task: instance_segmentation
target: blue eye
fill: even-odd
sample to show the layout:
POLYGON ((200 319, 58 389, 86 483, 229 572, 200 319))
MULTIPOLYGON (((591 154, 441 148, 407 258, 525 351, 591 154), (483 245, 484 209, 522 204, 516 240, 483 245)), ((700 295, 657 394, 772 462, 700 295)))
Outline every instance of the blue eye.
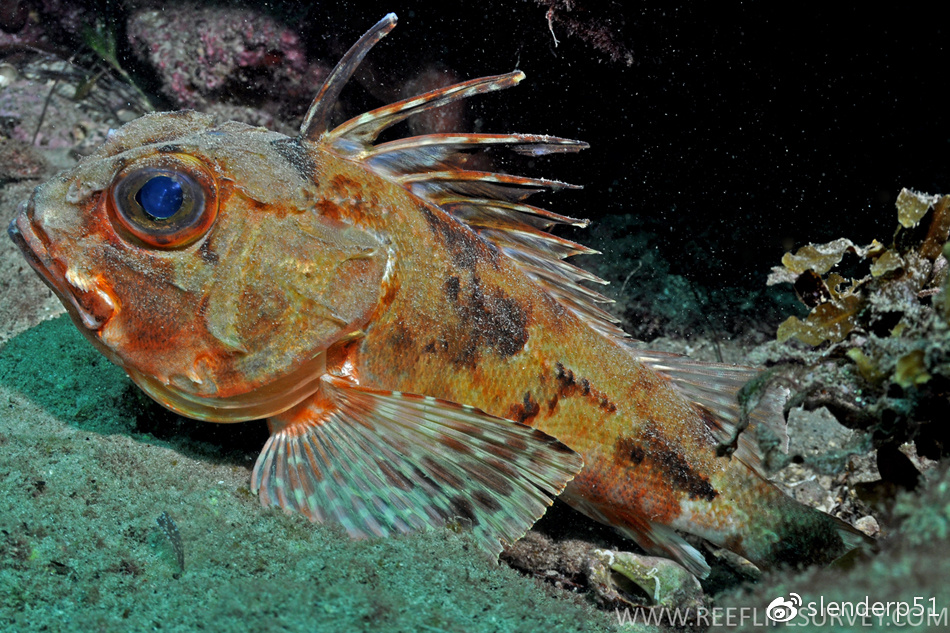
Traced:
POLYGON ((111 208, 115 225, 123 234, 148 246, 162 248, 176 248, 188 245, 204 235, 214 223, 217 213, 216 179, 201 163, 192 157, 175 155, 162 155, 129 166, 116 176, 111 187, 111 208))
POLYGON ((174 216, 182 206, 184 198, 181 183, 167 176, 160 175, 152 178, 143 185, 135 195, 135 199, 146 213, 153 218, 163 220, 174 216))

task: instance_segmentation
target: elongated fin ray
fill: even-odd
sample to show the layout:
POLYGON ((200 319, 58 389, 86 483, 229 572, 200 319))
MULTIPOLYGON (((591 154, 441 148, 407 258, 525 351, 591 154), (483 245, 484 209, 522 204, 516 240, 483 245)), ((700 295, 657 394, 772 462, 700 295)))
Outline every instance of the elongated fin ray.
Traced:
POLYGON ((486 414, 478 409, 424 396, 366 389, 339 377, 323 377, 321 396, 269 420, 272 434, 254 468, 251 484, 265 506, 274 505, 304 514, 315 521, 340 523, 352 537, 384 536, 440 526, 457 519, 470 522, 472 531, 484 548, 495 555, 515 541, 536 521, 582 466, 580 457, 561 443, 536 429, 486 414))
MULTIPOLYGON (((363 160, 370 162, 386 156, 392 162, 399 162, 398 157, 411 157, 421 154, 427 162, 435 157, 439 159, 461 150, 469 148, 483 149, 492 146, 502 146, 510 148, 517 153, 525 155, 539 156, 557 153, 575 152, 589 148, 588 144, 580 141, 544 135, 512 134, 483 134, 444 133, 423 135, 392 141, 378 145, 367 151, 363 160)), ((412 171, 411 163, 404 166, 404 171, 412 171)))
POLYGON ((475 79, 435 90, 376 109, 349 120, 333 130, 331 134, 332 138, 368 144, 372 143, 383 130, 413 115, 474 95, 504 89, 515 85, 525 78, 525 74, 519 71, 515 71, 506 74, 475 79))
POLYGON ((343 88, 352 76, 370 49, 391 31, 396 26, 397 18, 396 13, 390 13, 385 16, 360 38, 347 52, 329 75, 308 109, 300 128, 300 136, 314 142, 328 130, 330 113, 337 102, 343 88))
POLYGON ((561 259, 580 254, 595 254, 599 252, 572 241, 552 235, 541 230, 526 226, 516 229, 507 227, 496 221, 473 221, 469 225, 477 229, 488 239, 497 244, 509 245, 529 251, 536 250, 545 250, 556 259, 561 259))
POLYGON ((532 188, 538 191, 547 188, 557 191, 564 188, 580 189, 580 186, 568 184, 560 181, 542 178, 531 178, 490 172, 463 170, 448 170, 409 174, 396 178, 400 182, 406 184, 421 182, 477 182, 501 184, 532 188))
POLYGON ((437 198, 439 206, 461 221, 472 226, 477 222, 496 222, 503 226, 526 224, 533 227, 547 230, 558 224, 570 225, 583 228, 589 226, 589 220, 564 216, 535 206, 504 201, 444 195, 437 198))
POLYGON ((577 189, 581 187, 559 181, 540 178, 532 178, 489 172, 456 169, 450 170, 419 172, 391 178, 421 198, 439 206, 437 200, 443 196, 466 196, 497 199, 502 201, 519 202, 534 194, 547 189, 555 191, 565 189, 577 189))

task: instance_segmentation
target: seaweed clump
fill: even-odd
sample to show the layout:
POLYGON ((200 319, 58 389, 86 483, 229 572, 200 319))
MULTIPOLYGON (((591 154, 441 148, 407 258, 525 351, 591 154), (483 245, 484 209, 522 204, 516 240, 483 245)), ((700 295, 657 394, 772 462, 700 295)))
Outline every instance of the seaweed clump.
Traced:
POLYGON ((785 256, 769 277, 769 284, 792 283, 800 300, 811 310, 806 318, 790 317, 778 327, 777 337, 779 344, 795 339, 806 346, 785 344, 773 348, 771 361, 799 366, 803 369, 792 372, 794 395, 788 406, 827 407, 843 425, 869 432, 878 451, 877 462, 883 479, 914 489, 919 473, 900 446, 912 441, 918 456, 935 460, 950 455, 950 303, 947 264, 950 248, 947 243, 950 226, 950 196, 931 196, 904 189, 897 198, 898 226, 889 245, 875 241, 863 248, 844 238, 820 245, 811 244, 785 256))

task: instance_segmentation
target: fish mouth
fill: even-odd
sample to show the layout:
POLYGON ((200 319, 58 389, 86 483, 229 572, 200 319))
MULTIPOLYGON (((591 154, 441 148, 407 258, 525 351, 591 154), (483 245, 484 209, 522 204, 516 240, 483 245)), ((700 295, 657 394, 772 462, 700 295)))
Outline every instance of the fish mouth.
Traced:
POLYGON ((28 202, 21 203, 17 215, 11 222, 8 228, 8 235, 18 247, 30 265, 40 276, 44 282, 62 301, 73 318, 90 331, 100 331, 113 317, 117 311, 117 301, 100 280, 86 278, 74 273, 60 260, 49 253, 50 239, 42 228, 38 226, 34 220, 35 209, 32 199, 28 202))

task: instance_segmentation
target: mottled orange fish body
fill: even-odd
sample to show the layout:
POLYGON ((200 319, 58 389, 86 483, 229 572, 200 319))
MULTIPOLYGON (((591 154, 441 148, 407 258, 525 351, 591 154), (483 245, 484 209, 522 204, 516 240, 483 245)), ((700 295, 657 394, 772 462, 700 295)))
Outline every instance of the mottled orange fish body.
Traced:
POLYGON ((694 533, 761 564, 828 560, 845 549, 833 519, 788 500, 761 475, 753 439, 754 426, 768 422, 769 408, 753 416, 753 428, 738 434, 737 390, 757 371, 642 350, 632 345, 601 305, 608 300, 582 284, 601 281, 563 259, 591 250, 547 232, 555 224, 587 224, 522 202, 534 191, 569 187, 565 183, 471 170, 468 151, 498 146, 531 156, 581 150, 585 143, 552 137, 514 134, 432 134, 376 144, 378 133, 406 118, 472 95, 509 87, 524 78, 519 72, 465 82, 374 110, 330 129, 329 118, 340 91, 368 50, 396 24, 391 14, 362 37, 330 75, 311 107, 296 138, 191 112, 152 114, 128 124, 76 167, 38 188, 9 229, 31 264, 63 301, 80 330, 155 400, 185 416, 222 423, 266 417, 272 433, 251 475, 263 503, 343 526, 353 537, 384 536, 460 521, 494 554, 521 536, 558 494, 585 514, 623 530, 648 550, 672 556, 701 576, 709 571, 702 555, 675 531, 694 533), (715 455, 722 442, 736 449, 731 458, 715 455))
MULTIPOLYGON (((445 400, 472 404, 494 415, 527 424, 559 439, 584 457, 584 466, 561 497, 586 514, 622 529, 644 547, 673 556, 701 575, 707 571, 700 555, 669 528, 696 534, 762 564, 811 561, 817 555, 800 546, 813 538, 799 536, 789 552, 789 532, 806 530, 834 541, 838 528, 829 517, 790 501, 749 464, 739 458, 716 457, 716 448, 724 438, 713 413, 688 399, 667 376, 642 361, 622 339, 604 335, 539 288, 536 282, 496 247, 443 212, 408 196, 392 206, 400 211, 385 215, 388 225, 380 227, 378 215, 369 219, 350 213, 347 220, 376 226, 392 238, 394 262, 385 297, 366 335, 351 345, 345 357, 362 384, 382 389, 429 394, 445 400)), ((756 373, 742 368, 706 365, 705 369, 740 376, 740 383, 756 373)), ((364 180, 368 197, 384 184, 364 180)))

